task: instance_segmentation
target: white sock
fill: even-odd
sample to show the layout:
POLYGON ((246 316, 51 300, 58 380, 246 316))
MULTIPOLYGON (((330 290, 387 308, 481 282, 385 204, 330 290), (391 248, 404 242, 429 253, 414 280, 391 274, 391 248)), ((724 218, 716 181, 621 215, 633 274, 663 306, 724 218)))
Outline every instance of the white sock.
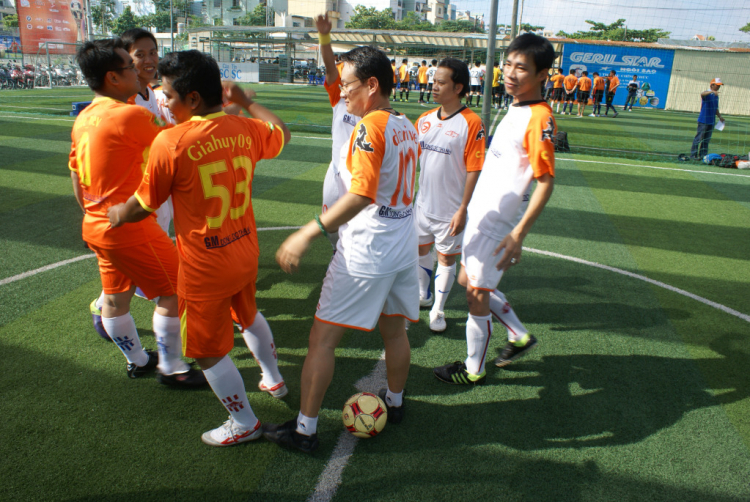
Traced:
POLYGON ((103 304, 105 295, 106 294, 102 291, 100 295, 96 301, 96 306, 100 311, 103 307, 103 304))
POLYGON ((420 298, 426 299, 429 298, 430 292, 430 284, 433 273, 433 269, 434 263, 432 253, 426 254, 428 255, 420 256, 418 262, 418 272, 419 284, 420 298))
POLYGON ((148 354, 143 350, 135 324, 134 320, 130 313, 118 317, 110 318, 102 317, 102 322, 105 329, 113 341, 123 353, 129 363, 133 363, 139 366, 145 366, 148 362, 148 354))
POLYGON ((233 362, 228 356, 224 356, 219 362, 209 369, 203 371, 209 384, 216 395, 230 414, 235 423, 244 428, 250 429, 256 426, 258 421, 251 407, 246 394, 244 383, 239 371, 233 362))
POLYGON ((317 428, 318 417, 308 417, 302 414, 301 410, 298 415, 297 422, 297 426, 296 431, 301 434, 308 436, 313 436, 311 435, 316 434, 317 428))
POLYGON ((398 393, 393 393, 388 387, 386 394, 386 405, 393 407, 398 407, 402 406, 403 402, 403 391, 398 393))
POLYGON ((487 350, 492 331, 492 316, 474 316, 469 314, 466 327, 467 345, 467 358, 465 362, 466 366, 468 372, 475 375, 481 375, 484 371, 487 350))
POLYGON ((257 311, 253 324, 242 332, 243 337, 249 349, 252 353, 260 366, 262 373, 262 380, 265 385, 270 388, 284 381, 282 376, 279 371, 277 357, 273 335, 271 329, 263 315, 257 311))
POLYGON ((178 317, 167 317, 154 312, 153 319, 153 330, 156 338, 159 357, 158 369, 162 374, 169 375, 176 373, 185 373, 190 369, 188 364, 181 359, 182 347, 182 343, 180 331, 180 321, 178 317))
POLYGON ((515 313, 503 293, 496 289, 490 293, 490 309, 492 314, 500 323, 504 325, 508 332, 508 341, 513 342, 521 340, 528 332, 515 313))
POLYGON ((435 301, 432 310, 437 311, 443 311, 446 302, 456 276, 456 263, 450 266, 438 265, 435 275, 435 301))

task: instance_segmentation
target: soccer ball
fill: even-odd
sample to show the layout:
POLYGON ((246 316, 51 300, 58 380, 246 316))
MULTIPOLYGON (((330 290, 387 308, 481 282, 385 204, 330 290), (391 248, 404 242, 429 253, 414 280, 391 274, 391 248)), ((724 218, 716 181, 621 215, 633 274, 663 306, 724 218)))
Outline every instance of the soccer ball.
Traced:
POLYGON ((376 395, 368 392, 363 392, 354 395, 347 400, 343 409, 343 423, 347 430, 357 437, 362 438, 366 438, 375 436, 383 430, 387 421, 387 412, 385 403, 376 395))

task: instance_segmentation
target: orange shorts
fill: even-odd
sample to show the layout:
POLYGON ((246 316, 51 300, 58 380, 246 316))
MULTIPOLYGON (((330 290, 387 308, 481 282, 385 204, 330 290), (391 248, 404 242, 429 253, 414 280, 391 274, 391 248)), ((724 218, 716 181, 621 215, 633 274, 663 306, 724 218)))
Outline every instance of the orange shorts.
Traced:
POLYGON ((195 358, 223 357, 229 353, 234 346, 234 338, 233 319, 245 328, 253 324, 257 311, 255 295, 256 291, 255 279, 233 296, 218 300, 198 301, 184 299, 178 296, 183 352, 186 357, 195 358))
POLYGON ((97 256, 104 294, 115 294, 127 291, 134 285, 138 286, 149 299, 159 296, 171 296, 176 294, 179 260, 176 247, 165 232, 163 235, 143 244, 121 248, 111 249, 99 248, 92 244, 88 244, 97 256))

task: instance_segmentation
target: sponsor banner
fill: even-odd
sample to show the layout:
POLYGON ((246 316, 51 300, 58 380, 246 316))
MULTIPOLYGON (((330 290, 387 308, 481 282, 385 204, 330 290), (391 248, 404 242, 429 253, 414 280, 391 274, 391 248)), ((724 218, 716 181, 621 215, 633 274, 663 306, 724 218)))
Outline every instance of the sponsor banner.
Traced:
POLYGON ((580 77, 581 71, 588 71, 588 76, 593 79, 593 72, 598 72, 600 76, 606 77, 611 70, 615 70, 620 82, 613 104, 623 106, 628 96, 627 85, 636 74, 641 85, 636 98, 636 106, 663 109, 666 104, 674 55, 674 50, 627 47, 617 47, 587 44, 565 44, 563 51, 562 66, 566 76, 571 68, 576 70, 576 75, 580 77))
POLYGON ((15 57, 12 55, 21 53, 21 42, 19 37, 11 36, 0 36, 0 57, 15 57))
POLYGON ((237 82, 254 83, 259 83, 259 63, 218 63, 220 69, 222 80, 229 80, 237 82))
POLYGON ((16 0, 22 50, 23 54, 37 54, 46 41, 50 54, 75 54, 76 45, 62 45, 66 44, 74 44, 82 39, 82 26, 84 19, 83 0, 16 0))

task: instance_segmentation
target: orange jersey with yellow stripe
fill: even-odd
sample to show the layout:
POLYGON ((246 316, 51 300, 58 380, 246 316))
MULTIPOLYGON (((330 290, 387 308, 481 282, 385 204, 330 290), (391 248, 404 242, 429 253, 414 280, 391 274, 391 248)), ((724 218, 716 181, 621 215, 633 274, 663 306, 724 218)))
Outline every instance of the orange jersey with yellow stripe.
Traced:
POLYGON ((564 83, 565 89, 569 91, 573 89, 576 85, 578 81, 577 77, 573 75, 569 75, 564 78, 564 83))
POLYGON ((555 159, 553 139, 557 132, 552 110, 545 101, 514 103, 498 126, 486 156, 485 162, 468 208, 468 222, 482 233, 500 241, 517 225, 527 208, 531 193, 532 180, 547 174, 554 176, 555 159))
POLYGON ((425 66, 421 66, 418 71, 418 83, 420 84, 424 84, 428 83, 427 70, 429 69, 425 66))
POLYGON ((396 67, 395 65, 391 65, 394 75, 393 80, 394 84, 397 83, 397 76, 398 72, 396 67))
POLYGON ((593 87, 595 91, 603 91, 605 88, 605 80, 603 77, 597 76, 598 77, 594 77, 593 83, 593 87))
POLYGON ((163 232, 153 217, 140 222, 111 229, 107 212, 111 206, 126 202, 140 184, 149 154, 149 147, 156 136, 167 125, 143 107, 130 105, 110 98, 98 97, 78 115, 71 133, 72 144, 69 159, 69 169, 78 173, 86 213, 83 220, 82 231, 84 241, 105 249, 127 247, 148 242, 163 232))
POLYGON ((563 82, 565 78, 563 75, 558 73, 552 77, 550 77, 550 79, 554 84, 553 88, 561 88, 563 84, 563 82))
POLYGON ((586 92, 590 90, 591 89, 592 83, 591 79, 585 76, 582 76, 578 81, 579 85, 579 89, 584 92, 586 92))
POLYGON ((180 261, 177 290, 181 297, 190 300, 215 300, 233 295, 255 277, 259 252, 251 197, 254 168, 259 159, 275 158, 284 147, 283 131, 271 123, 218 113, 194 118, 160 134, 154 141, 146 170, 135 195, 142 207, 150 211, 156 210, 171 194, 174 208, 174 222, 180 261))
POLYGON ((616 91, 620 83, 618 76, 608 77, 609 83, 608 92, 611 93, 617 92, 616 91))
POLYGON ((409 69, 407 65, 406 64, 402 64, 399 68, 398 73, 399 71, 399 77, 401 82, 408 82, 410 77, 409 73, 409 69))

